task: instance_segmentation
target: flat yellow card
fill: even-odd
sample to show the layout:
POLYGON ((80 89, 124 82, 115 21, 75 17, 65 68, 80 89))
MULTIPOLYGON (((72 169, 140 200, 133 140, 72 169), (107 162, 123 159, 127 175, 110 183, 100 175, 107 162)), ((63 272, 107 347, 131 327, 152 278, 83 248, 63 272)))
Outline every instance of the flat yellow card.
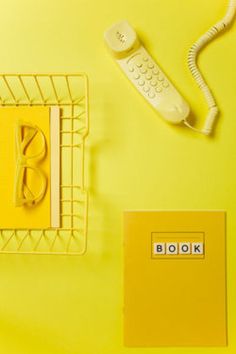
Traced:
POLYGON ((124 337, 125 345, 133 347, 180 346, 223 346, 227 345, 226 304, 225 235, 225 213, 220 211, 173 211, 133 212, 125 212, 124 218, 125 256, 124 285, 124 337))
POLYGON ((1 164, 0 169, 0 229, 11 229, 13 228, 22 229, 46 228, 50 227, 50 107, 0 107, 0 160, 1 164), (19 121, 38 126, 44 134, 46 142, 46 154, 44 158, 37 162, 37 166, 47 179, 47 186, 45 196, 37 205, 31 206, 24 205, 16 208, 14 201, 14 190, 16 174, 17 153, 16 148, 16 128, 19 121))

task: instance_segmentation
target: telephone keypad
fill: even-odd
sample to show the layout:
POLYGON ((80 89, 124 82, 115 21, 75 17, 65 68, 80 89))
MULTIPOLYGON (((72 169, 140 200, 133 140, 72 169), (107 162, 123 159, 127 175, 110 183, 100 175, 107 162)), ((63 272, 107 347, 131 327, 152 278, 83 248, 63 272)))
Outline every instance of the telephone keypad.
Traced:
POLYGON ((133 74, 133 78, 138 81, 138 85, 143 87, 143 91, 148 94, 146 95, 151 99, 156 97, 156 95, 161 93, 161 92, 169 87, 169 82, 165 78, 163 74, 152 60, 152 59, 147 56, 141 54, 136 56, 132 60, 132 65, 130 65, 129 70, 133 74))

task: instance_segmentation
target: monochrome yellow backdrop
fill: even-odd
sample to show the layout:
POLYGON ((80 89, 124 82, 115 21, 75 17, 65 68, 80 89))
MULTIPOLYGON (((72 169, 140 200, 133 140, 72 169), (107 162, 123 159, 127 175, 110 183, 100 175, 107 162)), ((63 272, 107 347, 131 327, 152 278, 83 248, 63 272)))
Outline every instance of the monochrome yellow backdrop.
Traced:
POLYGON ((137 30, 146 47, 187 99, 196 118, 196 125, 200 127, 204 121, 207 110, 203 97, 188 71, 187 62, 187 52, 192 43, 225 13, 228 0, 121 0, 117 1, 99 0, 10 0, 6 1, 0 0, 0 21, 1 43, 0 68, 1 73, 17 73, 86 72, 89 78, 90 120, 90 133, 87 146, 87 183, 90 191, 88 249, 86 255, 81 257, 0 255, 0 353, 9 354, 152 354, 235 353, 236 349, 236 212, 235 208, 236 194, 235 182, 236 178, 235 160, 236 156, 236 24, 206 48, 199 58, 199 64, 216 97, 221 112, 214 136, 210 138, 195 133, 183 127, 170 126, 161 119, 132 87, 118 67, 104 45, 103 33, 112 23, 126 18, 137 30), (172 348, 132 349, 123 347, 123 243, 122 222, 124 209, 197 209, 222 209, 227 211, 228 344, 227 348, 172 348))

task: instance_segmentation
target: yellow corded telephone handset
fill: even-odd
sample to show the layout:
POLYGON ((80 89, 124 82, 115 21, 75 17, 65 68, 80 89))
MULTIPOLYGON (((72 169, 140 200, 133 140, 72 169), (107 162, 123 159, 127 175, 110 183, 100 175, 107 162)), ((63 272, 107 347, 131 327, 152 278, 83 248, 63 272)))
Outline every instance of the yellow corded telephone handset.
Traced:
POLYGON ((183 98, 161 69, 155 62, 147 51, 141 44, 134 30, 127 21, 122 21, 114 25, 105 32, 105 40, 110 50, 120 66, 129 79, 137 89, 152 106, 161 114, 163 118, 172 123, 183 123, 187 126, 195 131, 208 135, 212 132, 213 126, 218 113, 218 108, 215 100, 210 90, 198 68, 196 61, 198 54, 203 47, 213 39, 232 22, 236 12, 236 0, 230 0, 225 17, 214 25, 202 36, 196 41, 190 49, 188 57, 188 62, 189 68, 194 78, 205 97, 209 109, 203 129, 199 130, 193 127, 187 119, 190 111, 188 104, 183 98))

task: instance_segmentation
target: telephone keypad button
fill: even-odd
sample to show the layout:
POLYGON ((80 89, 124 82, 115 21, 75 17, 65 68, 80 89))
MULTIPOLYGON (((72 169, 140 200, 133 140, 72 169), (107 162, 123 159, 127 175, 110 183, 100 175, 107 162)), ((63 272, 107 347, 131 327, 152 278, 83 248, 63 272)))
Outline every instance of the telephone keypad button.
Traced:
POLYGON ((143 74, 147 73, 147 71, 146 67, 142 67, 140 70, 141 73, 143 74))
POLYGON ((144 92, 149 92, 150 91, 150 87, 148 86, 144 86, 143 89, 144 92))
POLYGON ((145 84, 144 80, 140 79, 138 82, 139 85, 142 86, 145 84))
POLYGON ((149 64, 148 62, 148 67, 149 69, 153 69, 154 67, 153 63, 151 61, 149 64))
POLYGON ((154 98, 155 97, 155 93, 151 91, 151 92, 148 93, 149 98, 154 98))
POLYGON ((136 66, 139 68, 141 68, 143 64, 142 64, 141 60, 137 60, 136 62, 136 66))
POLYGON ((164 78, 163 74, 159 73, 158 75, 158 79, 159 81, 163 81, 164 79, 164 78))
POLYGON ((153 86, 156 86, 157 84, 157 80, 156 79, 152 79, 150 83, 152 87, 153 86))
POLYGON ((158 86, 159 87, 155 87, 157 88, 155 89, 157 93, 161 93, 162 91, 162 87, 158 86))
POLYGON ((163 85, 164 88, 168 88, 169 87, 169 83, 166 81, 164 81, 162 85, 163 85))
POLYGON ((137 73, 135 73, 133 77, 134 77, 135 81, 136 80, 140 78, 140 75, 137 73))

